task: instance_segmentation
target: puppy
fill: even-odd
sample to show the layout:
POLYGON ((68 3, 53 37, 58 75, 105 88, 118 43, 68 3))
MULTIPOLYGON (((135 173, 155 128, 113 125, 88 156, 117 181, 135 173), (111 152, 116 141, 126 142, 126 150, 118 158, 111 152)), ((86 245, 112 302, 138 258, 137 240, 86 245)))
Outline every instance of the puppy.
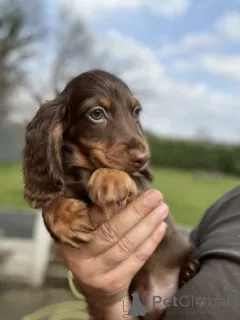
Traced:
MULTIPOLYGON (((92 70, 83 73, 71 80, 60 94, 53 100, 45 103, 41 106, 32 120, 26 127, 26 137, 23 157, 24 197, 32 207, 42 209, 43 218, 47 229, 53 238, 78 248, 80 243, 91 241, 93 231, 96 226, 88 211, 96 204, 103 211, 103 221, 110 218, 118 209, 123 207, 137 195, 149 189, 153 178, 150 169, 150 153, 141 125, 139 116, 141 109, 140 103, 133 95, 130 89, 122 80, 107 72, 100 70, 92 70)), ((179 286, 192 277, 196 271, 195 250, 178 232, 171 215, 165 219, 168 226, 165 237, 154 254, 134 278, 130 290, 139 292, 142 301, 150 311, 146 314, 145 319, 154 319, 167 308, 163 303, 159 304, 154 303, 153 296, 160 296, 166 298, 171 298, 179 286)))

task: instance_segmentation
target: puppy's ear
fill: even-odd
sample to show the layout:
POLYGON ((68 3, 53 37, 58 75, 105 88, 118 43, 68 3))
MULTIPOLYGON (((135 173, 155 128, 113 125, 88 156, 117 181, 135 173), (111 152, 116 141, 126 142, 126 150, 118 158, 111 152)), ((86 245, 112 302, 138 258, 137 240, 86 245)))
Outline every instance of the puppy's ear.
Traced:
POLYGON ((68 101, 67 97, 63 95, 59 95, 58 97, 51 101, 42 104, 31 122, 26 126, 25 145, 23 156, 23 169, 25 188, 25 199, 32 202, 43 203, 52 196, 52 193, 56 192, 56 188, 59 190, 64 187, 64 179, 62 159, 63 131, 68 127, 68 101))

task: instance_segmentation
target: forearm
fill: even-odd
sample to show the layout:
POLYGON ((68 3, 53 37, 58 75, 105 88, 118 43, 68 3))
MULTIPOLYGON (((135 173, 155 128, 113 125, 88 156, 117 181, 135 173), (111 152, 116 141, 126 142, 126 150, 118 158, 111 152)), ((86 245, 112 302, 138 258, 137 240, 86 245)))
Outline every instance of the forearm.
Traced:
POLYGON ((88 301, 88 307, 91 318, 91 320, 121 320, 125 319, 132 320, 139 320, 139 317, 129 316, 128 317, 128 313, 130 306, 130 301, 128 297, 126 297, 121 300, 113 304, 109 305, 99 304, 94 301, 88 301))

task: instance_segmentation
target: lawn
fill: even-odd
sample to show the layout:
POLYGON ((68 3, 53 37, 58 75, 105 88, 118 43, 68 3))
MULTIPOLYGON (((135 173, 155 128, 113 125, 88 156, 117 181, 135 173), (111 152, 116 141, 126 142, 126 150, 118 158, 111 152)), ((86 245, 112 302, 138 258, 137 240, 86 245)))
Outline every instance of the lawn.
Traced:
MULTIPOLYGON (((197 223, 208 206, 225 192, 240 183, 239 178, 218 175, 193 173, 188 171, 159 168, 153 169, 154 177, 153 187, 161 191, 165 200, 169 206, 172 214, 177 222, 187 224, 193 225, 197 223)), ((23 192, 21 172, 21 166, 18 164, 2 164, 0 167, 0 179, 1 183, 0 194, 0 205, 6 206, 23 207, 28 207, 23 198, 23 192)))
POLYGON ((27 206, 27 205, 23 198, 23 188, 21 172, 21 166, 18 164, 0 164, 0 181, 1 185, 0 190, 0 205, 6 206, 23 207, 27 206))
POLYGON ((206 174, 186 171, 182 170, 177 170, 158 168, 154 170, 154 181, 153 186, 163 194, 165 200, 169 207, 172 214, 177 222, 191 225, 195 225, 199 220, 208 206, 214 201, 215 201, 225 192, 240 183, 240 179, 236 177, 232 177, 221 175, 206 174))

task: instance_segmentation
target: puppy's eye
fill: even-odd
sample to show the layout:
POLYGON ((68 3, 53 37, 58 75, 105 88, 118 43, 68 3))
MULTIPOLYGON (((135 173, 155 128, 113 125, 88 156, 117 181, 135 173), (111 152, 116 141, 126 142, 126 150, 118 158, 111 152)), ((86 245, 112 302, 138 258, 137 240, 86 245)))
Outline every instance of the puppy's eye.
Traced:
POLYGON ((134 110, 133 114, 134 118, 138 119, 139 117, 140 111, 141 113, 141 109, 138 105, 134 110))
POLYGON ((95 109, 89 113, 89 117, 96 122, 103 120, 105 116, 104 112, 101 108, 97 108, 95 109))

